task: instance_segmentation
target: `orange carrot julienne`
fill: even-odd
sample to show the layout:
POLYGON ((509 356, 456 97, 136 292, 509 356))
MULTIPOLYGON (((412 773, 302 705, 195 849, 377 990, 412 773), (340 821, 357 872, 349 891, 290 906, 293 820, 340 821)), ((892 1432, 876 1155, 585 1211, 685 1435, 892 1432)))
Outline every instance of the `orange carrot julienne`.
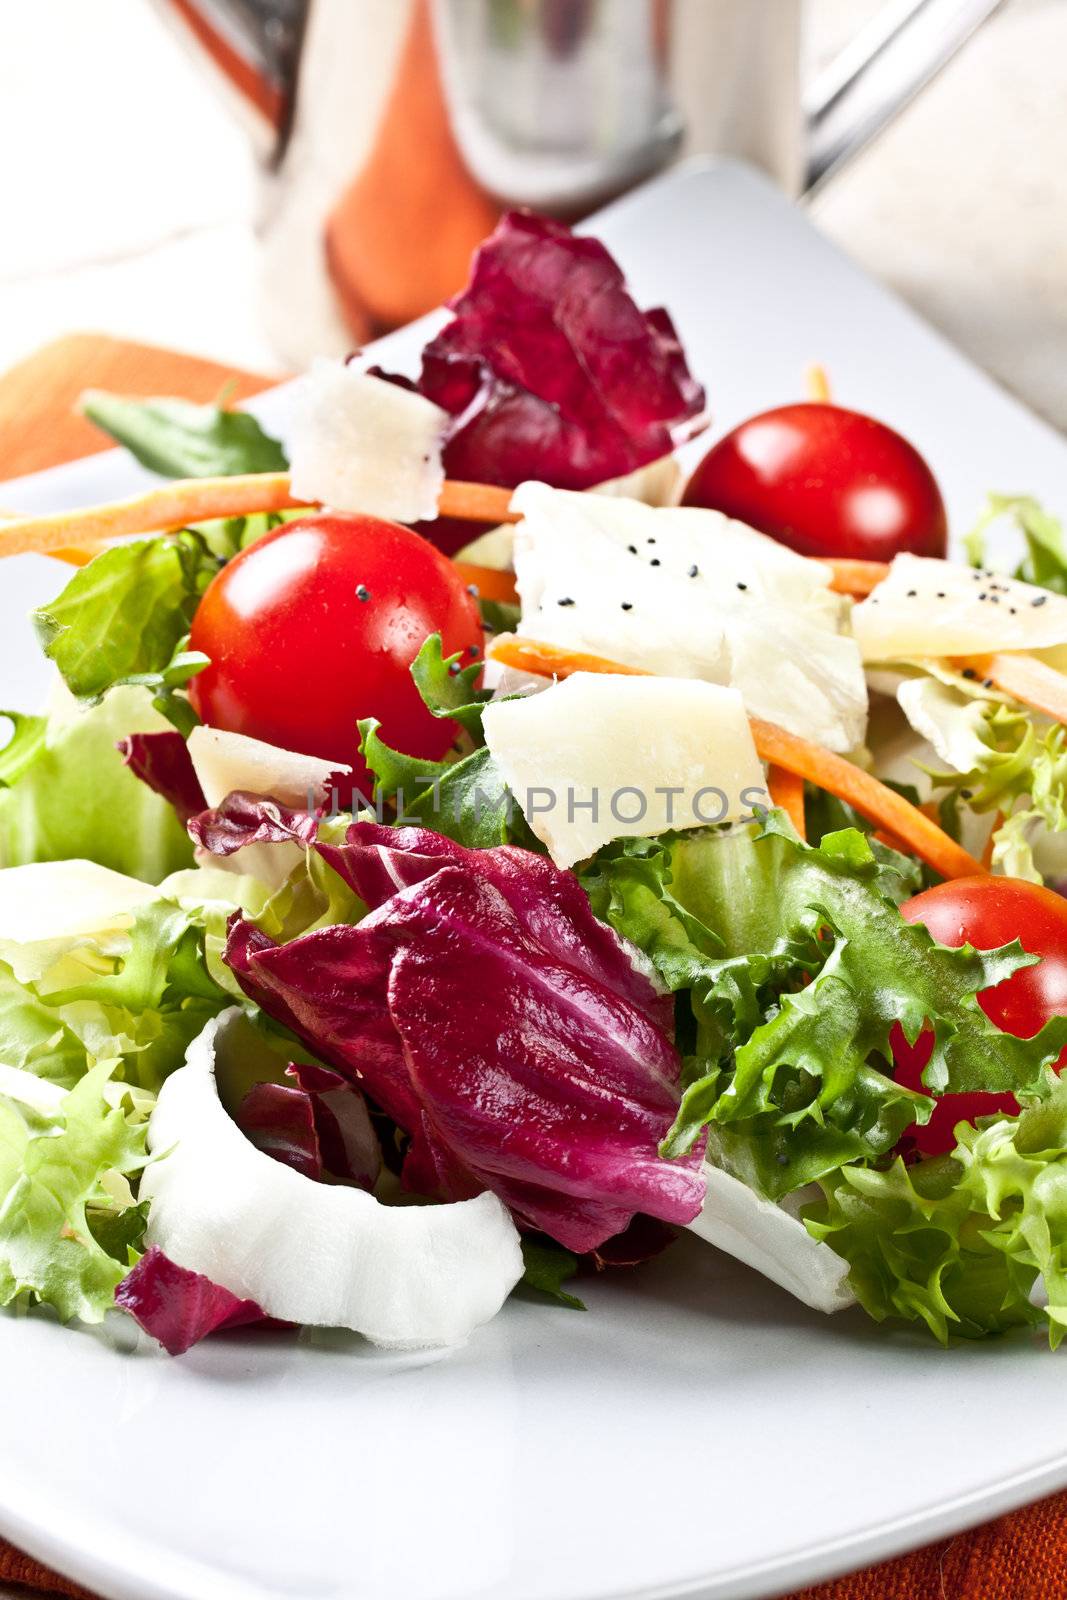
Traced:
POLYGON ((306 503, 293 498, 287 473, 270 473, 175 481, 126 500, 76 511, 26 518, 17 518, 0 523, 0 556, 32 552, 44 552, 158 530, 176 529, 191 523, 226 517, 297 508, 306 503))
POLYGON ((478 598, 505 603, 515 603, 517 599, 515 575, 511 572, 456 560, 455 565, 464 582, 476 592, 478 598))
POLYGON ((902 842, 911 851, 946 879, 984 874, 981 863, 948 836, 935 822, 897 793, 849 761, 764 720, 750 717, 756 750, 762 760, 787 767, 797 775, 836 795, 873 823, 902 842))
POLYGON ((857 598, 866 598, 889 574, 889 565, 880 562, 841 558, 819 558, 831 569, 832 577, 830 587, 834 592, 850 595, 857 598))
MULTIPOLYGON (((294 498, 287 473, 265 473, 174 481, 127 500, 47 516, 7 517, 0 524, 0 556, 31 552, 56 554, 73 565, 84 565, 107 541, 226 517, 313 507, 314 503, 294 498)), ((510 508, 512 490, 497 486, 446 479, 437 502, 440 516, 479 523, 517 523, 521 516, 510 508)), ((882 563, 827 558, 833 591, 864 597, 885 577, 889 569, 882 563)))
POLYGON ((562 678, 581 672, 621 675, 652 676, 644 669, 634 667, 592 654, 570 650, 553 644, 521 637, 511 634, 501 634, 494 639, 488 649, 489 656, 501 663, 532 674, 562 678))
MULTIPOLYGON (((759 717, 748 718, 760 760, 783 769, 836 795, 903 844, 946 879, 983 874, 983 866, 907 800, 842 757, 759 717)), ((489 656, 503 663, 534 674, 563 678, 577 672, 651 676, 643 670, 594 655, 569 651, 552 644, 503 634, 490 645, 489 656)))
MULTIPOLYGON (((311 507, 313 503, 294 497, 288 473, 266 473, 174 481, 127 500, 51 515, 8 519, 0 524, 0 556, 30 552, 45 553, 70 547, 79 549, 99 542, 228 517, 311 507)), ((493 523, 519 520, 509 509, 511 491, 494 486, 450 481, 444 485, 439 500, 439 514, 462 520, 493 523)))
POLYGON ((768 788, 773 805, 785 811, 801 839, 807 840, 804 799, 804 779, 788 769, 772 763, 768 768, 767 778, 768 788))
POLYGON ((814 403, 832 403, 832 393, 828 375, 824 366, 819 363, 812 363, 806 368, 805 379, 805 385, 809 402, 814 403))
POLYGON ((519 513, 511 510, 510 506, 513 490, 499 486, 447 479, 442 486, 438 501, 438 514, 443 517, 452 517, 459 520, 497 524, 518 522, 521 518, 519 513))
POLYGON ((1005 813, 998 809, 993 818, 981 859, 983 867, 987 870, 991 870, 995 846, 995 836, 1005 821, 1005 813))
POLYGON ((1021 703, 1046 714, 1056 720, 1067 723, 1067 676, 1033 656, 1022 653, 1001 652, 992 655, 958 659, 952 664, 960 671, 1004 692, 1021 703))

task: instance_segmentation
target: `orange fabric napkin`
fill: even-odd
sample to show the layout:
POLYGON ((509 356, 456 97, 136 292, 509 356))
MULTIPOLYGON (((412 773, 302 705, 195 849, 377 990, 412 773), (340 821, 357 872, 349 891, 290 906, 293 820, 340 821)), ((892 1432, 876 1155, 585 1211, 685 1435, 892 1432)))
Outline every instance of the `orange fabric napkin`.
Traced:
MULTIPOLYGON (((174 394, 208 402, 231 380, 236 400, 247 397, 275 381, 181 354, 86 334, 63 338, 0 377, 0 478, 13 477, 105 449, 109 442, 71 410, 77 395, 86 387, 108 388, 131 394, 174 394)), ((948 1540, 826 1584, 802 1590, 786 1600, 1063 1600, 1067 1592, 1067 1493, 1047 1499, 948 1540)), ((85 1591, 0 1540, 0 1585, 28 1593, 89 1600, 85 1591)))

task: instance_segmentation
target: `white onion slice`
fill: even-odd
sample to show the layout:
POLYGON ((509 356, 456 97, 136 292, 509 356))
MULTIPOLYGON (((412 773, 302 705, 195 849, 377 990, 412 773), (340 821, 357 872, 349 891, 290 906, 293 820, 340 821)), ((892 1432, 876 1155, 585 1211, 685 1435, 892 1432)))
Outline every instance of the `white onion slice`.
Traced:
POLYGON ((707 1193, 701 1214, 688 1226, 695 1234, 750 1266, 813 1309, 830 1314, 856 1303, 847 1280, 850 1265, 826 1244, 813 1238, 800 1220, 782 1206, 757 1194, 749 1186, 706 1161, 707 1193))
POLYGON ((189 1049, 186 1064, 165 1082, 149 1125, 149 1149, 162 1155, 143 1175, 140 1195, 151 1199, 147 1238, 178 1264, 200 1272, 239 1297, 253 1299, 272 1317, 301 1324, 349 1328, 388 1348, 410 1349, 456 1345, 497 1312, 524 1271, 519 1236, 503 1203, 491 1193, 453 1204, 386 1206, 362 1190, 316 1183, 257 1150, 229 1117, 219 1100, 215 1078, 215 1050, 238 1047, 241 1013, 234 1009, 209 1024, 189 1049))

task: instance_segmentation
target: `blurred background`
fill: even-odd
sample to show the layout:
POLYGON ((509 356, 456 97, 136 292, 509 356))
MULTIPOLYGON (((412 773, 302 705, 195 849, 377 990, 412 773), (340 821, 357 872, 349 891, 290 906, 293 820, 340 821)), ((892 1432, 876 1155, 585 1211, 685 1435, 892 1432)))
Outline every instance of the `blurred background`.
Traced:
POLYGON ((1 372, 63 333, 91 330, 179 348, 258 373, 289 373, 321 351, 345 349, 430 307, 462 282, 471 247, 506 202, 527 202, 572 220, 683 154, 720 149, 758 161, 840 245, 1045 416, 1067 428, 1067 0, 729 0, 39 0, 0 6, 1 372))

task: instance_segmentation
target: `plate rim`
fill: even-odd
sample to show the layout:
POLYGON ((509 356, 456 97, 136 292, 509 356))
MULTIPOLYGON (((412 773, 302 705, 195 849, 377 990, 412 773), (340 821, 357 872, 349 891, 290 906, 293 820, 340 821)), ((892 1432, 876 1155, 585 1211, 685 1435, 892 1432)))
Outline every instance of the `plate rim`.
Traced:
MULTIPOLYGON (((1067 1449, 991 1488, 977 1488, 948 1501, 879 1525, 876 1533, 864 1528, 834 1539, 816 1541, 769 1560, 741 1563, 719 1574, 625 1588, 555 1589, 554 1600, 765 1600, 879 1564, 1031 1504, 1067 1486, 1067 1449)), ((109 1600, 281 1600, 282 1590, 266 1590, 218 1567, 140 1537, 117 1522, 107 1527, 107 1544, 92 1536, 93 1518, 75 1506, 59 1502, 42 1487, 38 1495, 14 1485, 8 1470, 0 1467, 0 1534, 26 1553, 109 1600), (80 1540, 69 1531, 84 1529, 80 1540)))

